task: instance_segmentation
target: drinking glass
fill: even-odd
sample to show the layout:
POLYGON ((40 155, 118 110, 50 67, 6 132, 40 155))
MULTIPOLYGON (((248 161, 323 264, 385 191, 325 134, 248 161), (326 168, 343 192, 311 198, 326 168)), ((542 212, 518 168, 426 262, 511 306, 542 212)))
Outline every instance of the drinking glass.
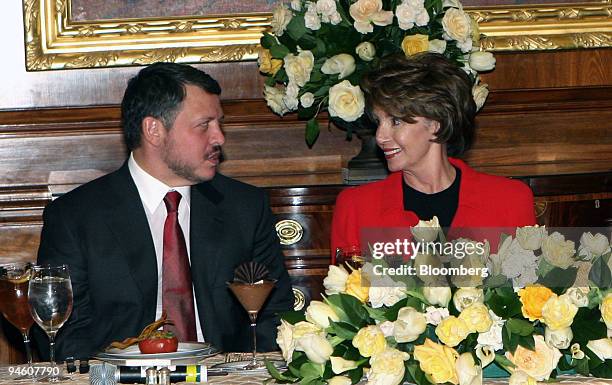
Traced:
MULTIPOLYGON (((55 337, 58 331, 70 316, 73 303, 72 288, 69 273, 68 266, 63 265, 59 266, 34 266, 32 269, 32 274, 29 285, 28 298, 31 313, 36 323, 47 333, 50 343, 50 358, 52 369, 55 369, 55 337)), ((52 375, 41 380, 45 382, 57 382, 69 379, 69 378, 58 375, 56 370, 51 370, 52 375)))
POLYGON ((250 326, 252 331, 253 343, 252 359, 250 363, 243 368, 247 370, 260 369, 265 367, 265 363, 256 361, 256 329, 258 312, 274 287, 274 281, 263 281, 256 283, 250 283, 236 282, 228 283, 230 288, 248 314, 251 322, 250 326))
POLYGON ((339 266, 347 265, 355 269, 361 268, 364 264, 364 259, 360 247, 356 245, 346 247, 342 248, 337 248, 336 253, 335 264, 339 266))
MULTIPOLYGON (((29 310, 28 301, 28 286, 31 274, 31 264, 26 262, 14 262, 0 265, 0 310, 5 319, 19 330, 22 335, 25 347, 27 362, 30 367, 32 364, 32 357, 29 333, 30 329, 34 322, 29 310)), ((16 379, 33 379, 33 376, 25 375, 16 379)))

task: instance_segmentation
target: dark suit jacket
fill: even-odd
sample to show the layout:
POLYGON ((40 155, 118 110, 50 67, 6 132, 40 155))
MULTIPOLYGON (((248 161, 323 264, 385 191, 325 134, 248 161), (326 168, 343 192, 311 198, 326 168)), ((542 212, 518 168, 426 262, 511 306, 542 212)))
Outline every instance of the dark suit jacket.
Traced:
MULTIPOLYGON (((74 294, 73 314, 57 335, 57 357, 87 357, 114 341, 137 335, 155 318, 158 274, 154 247, 144 209, 126 163, 119 170, 84 185, 55 200, 46 207, 38 259, 39 264, 69 264, 74 294)), ((273 224, 273 219, 265 193, 260 189, 217 174, 213 180, 191 187, 190 254, 192 276, 199 316, 205 339, 223 351, 247 351, 252 348, 247 314, 227 287, 226 282, 232 280, 234 268, 241 262, 251 260, 265 264, 277 283, 258 320, 258 350, 274 350, 278 318, 274 314, 292 309, 293 299, 290 282, 273 224)), ((38 344, 45 355, 46 343, 38 344)))

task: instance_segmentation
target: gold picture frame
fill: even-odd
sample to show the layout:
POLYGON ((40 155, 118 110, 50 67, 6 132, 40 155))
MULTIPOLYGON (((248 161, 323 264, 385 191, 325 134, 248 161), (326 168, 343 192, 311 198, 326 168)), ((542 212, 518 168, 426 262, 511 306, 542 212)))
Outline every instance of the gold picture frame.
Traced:
MULTIPOLYGON (((71 0, 23 0, 26 55, 26 66, 28 71, 75 68, 88 68, 147 64, 157 61, 192 62, 211 62, 236 61, 254 59, 261 34, 269 26, 271 17, 270 13, 241 14, 216 16, 120 19, 76 22, 71 20, 71 0)), ((550 5, 497 6, 485 8, 471 7, 466 9, 479 23, 481 32, 484 36, 481 43, 484 48, 496 51, 561 49, 607 47, 612 46, 612 0, 602 0, 598 2, 550 5)))

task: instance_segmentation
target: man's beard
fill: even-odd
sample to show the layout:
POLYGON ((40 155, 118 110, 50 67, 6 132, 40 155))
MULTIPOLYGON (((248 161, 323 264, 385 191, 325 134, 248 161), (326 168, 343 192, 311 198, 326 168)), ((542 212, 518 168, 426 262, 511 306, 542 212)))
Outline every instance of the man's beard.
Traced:
MULTIPOLYGON (((177 152, 175 151, 176 147, 174 141, 171 140, 165 144, 162 151, 162 159, 168 168, 174 172, 174 174, 195 184, 198 184, 210 180, 210 178, 197 175, 196 167, 189 164, 185 161, 176 156, 177 152)), ((204 161, 206 161, 213 153, 222 151, 219 145, 213 147, 213 151, 204 154, 204 161)))

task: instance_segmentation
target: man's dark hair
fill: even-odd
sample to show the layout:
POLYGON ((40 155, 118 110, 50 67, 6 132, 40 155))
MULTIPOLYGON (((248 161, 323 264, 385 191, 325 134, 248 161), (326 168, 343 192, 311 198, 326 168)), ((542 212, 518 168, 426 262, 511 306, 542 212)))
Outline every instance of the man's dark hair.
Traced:
POLYGON ((173 63, 157 62, 143 69, 135 76, 129 80, 121 105, 122 125, 126 144, 130 152, 141 145, 141 127, 143 119, 148 116, 160 119, 167 129, 171 128, 182 103, 186 95, 185 85, 194 85, 211 94, 220 95, 221 89, 217 81, 205 73, 191 66, 173 63))
POLYGON ((446 143, 448 156, 458 156, 470 148, 473 138, 476 107, 472 94, 472 83, 469 77, 462 69, 442 55, 433 53, 424 53, 408 57, 401 55, 385 58, 376 69, 367 74, 363 79, 361 85, 364 91, 369 112, 376 106, 390 115, 410 123, 415 123, 414 117, 422 117, 439 122, 440 126, 435 139, 436 143, 446 143))

